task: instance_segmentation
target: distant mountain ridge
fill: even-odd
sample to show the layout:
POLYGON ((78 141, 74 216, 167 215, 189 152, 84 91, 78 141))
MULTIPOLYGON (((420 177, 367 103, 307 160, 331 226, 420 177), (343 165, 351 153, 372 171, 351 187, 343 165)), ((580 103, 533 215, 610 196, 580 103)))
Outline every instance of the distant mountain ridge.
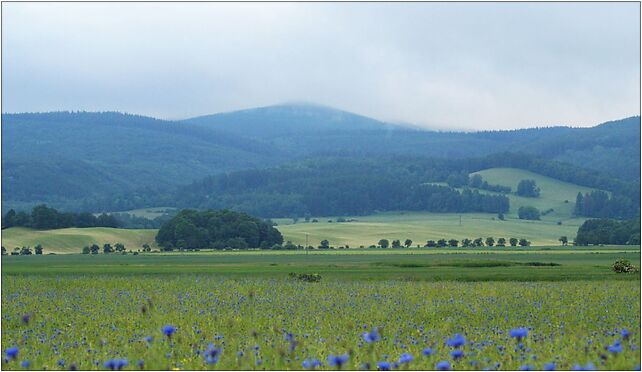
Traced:
POLYGON ((558 127, 488 132, 437 132, 392 124, 333 108, 308 104, 284 104, 173 121, 115 112, 69 112, 2 114, 2 192, 3 210, 12 207, 27 207, 39 202, 46 202, 63 209, 81 209, 86 198, 145 190, 149 193, 190 183, 206 176, 239 170, 264 168, 312 157, 336 156, 345 158, 394 155, 406 155, 445 158, 473 158, 501 152, 525 153, 601 171, 622 179, 640 181, 640 116, 605 123, 591 128, 558 127))

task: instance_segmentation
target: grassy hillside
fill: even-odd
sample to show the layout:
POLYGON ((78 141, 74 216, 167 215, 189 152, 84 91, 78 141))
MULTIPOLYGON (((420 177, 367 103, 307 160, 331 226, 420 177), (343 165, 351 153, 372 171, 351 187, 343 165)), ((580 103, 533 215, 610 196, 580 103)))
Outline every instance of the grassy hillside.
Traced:
POLYGON ((520 180, 526 179, 533 179, 541 190, 539 198, 531 198, 521 197, 513 194, 509 195, 510 203, 510 211, 509 215, 517 218, 517 211, 520 206, 533 206, 537 208, 542 212, 552 208, 554 211, 541 218, 545 221, 562 221, 573 218, 572 214, 575 207, 575 200, 578 192, 586 193, 593 190, 589 188, 562 181, 524 170, 512 168, 493 168, 473 173, 481 176, 489 183, 510 186, 514 193, 520 180))
POLYGON ((24 228, 9 228, 2 231, 2 244, 8 251, 12 251, 16 247, 28 246, 33 247, 40 243, 44 248, 44 253, 79 253, 83 246, 94 244, 101 246, 106 243, 123 243, 127 249, 138 250, 145 242, 155 248, 155 243, 154 238, 156 234, 156 230, 117 229, 111 228, 71 228, 41 231, 24 228))

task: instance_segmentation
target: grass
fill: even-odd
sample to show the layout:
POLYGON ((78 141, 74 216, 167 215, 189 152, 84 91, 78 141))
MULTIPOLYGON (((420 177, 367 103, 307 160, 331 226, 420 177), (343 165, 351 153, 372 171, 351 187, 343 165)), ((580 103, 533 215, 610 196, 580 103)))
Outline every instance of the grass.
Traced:
POLYGON ((399 239, 402 243, 408 238, 413 240, 413 244, 425 244, 427 240, 449 239, 454 238, 460 240, 464 238, 473 239, 479 237, 485 238, 491 236, 495 238, 503 237, 507 239, 511 237, 526 238, 535 245, 559 245, 559 236, 567 236, 571 241, 575 236, 584 219, 567 219, 560 225, 552 221, 529 221, 521 220, 508 216, 505 221, 498 220, 494 214, 472 213, 463 214, 416 212, 389 212, 368 216, 355 216, 356 222, 328 223, 328 219, 336 220, 336 218, 317 218, 320 222, 316 223, 299 222, 293 225, 290 220, 276 220, 285 240, 290 240, 294 243, 304 245, 307 233, 310 245, 317 246, 321 240, 326 239, 333 245, 354 247, 374 245, 382 238, 390 240, 399 239))
POLYGON ((534 206, 542 212, 552 208, 554 211, 542 217, 543 221, 565 221, 572 217, 575 206, 576 197, 578 192, 586 193, 595 189, 593 189, 562 181, 525 170, 510 168, 492 168, 473 173, 480 175, 491 184, 497 184, 511 187, 514 193, 517 189, 518 182, 524 179, 534 179, 540 190, 540 196, 537 198, 531 198, 521 197, 513 194, 508 195, 510 202, 510 210, 508 216, 517 218, 517 210, 522 206, 534 206))
POLYGON ((551 250, 539 247, 504 249, 455 250, 451 249, 412 249, 315 251, 307 253, 303 251, 265 251, 209 252, 126 255, 117 254, 42 256, 5 256, 2 262, 2 272, 6 275, 44 274, 48 275, 97 273, 119 275, 148 274, 173 274, 206 273, 224 276, 282 278, 289 272, 318 273, 327 278, 373 280, 460 280, 469 281, 506 280, 600 280, 608 278, 616 280, 639 280, 639 275, 617 275, 610 270, 610 265, 618 258, 630 259, 638 268, 640 263, 640 246, 611 246, 607 247, 570 248, 551 250))
POLYGON ((145 243, 155 246, 155 240, 156 230, 101 228, 71 228, 51 230, 36 230, 25 228, 11 228, 2 230, 2 245, 10 252, 16 247, 28 246, 33 247, 40 243, 44 248, 44 253, 79 253, 85 245, 97 244, 102 248, 103 244, 108 243, 112 244, 117 243, 122 243, 128 248, 138 249, 145 243))

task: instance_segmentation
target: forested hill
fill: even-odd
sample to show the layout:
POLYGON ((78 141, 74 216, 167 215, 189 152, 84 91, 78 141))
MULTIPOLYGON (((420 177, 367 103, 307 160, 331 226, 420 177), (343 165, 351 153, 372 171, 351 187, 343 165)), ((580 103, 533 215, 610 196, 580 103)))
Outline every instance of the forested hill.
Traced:
POLYGON ((247 169, 256 169, 281 165, 307 158, 333 157, 348 158, 406 155, 452 159, 475 158, 502 152, 529 153, 544 159, 555 159, 593 169, 625 181, 639 180, 640 118, 634 117, 585 129, 559 127, 495 132, 461 133, 426 131, 390 124, 347 112, 314 105, 296 104, 275 106, 207 116, 181 121, 160 120, 142 116, 117 113, 62 112, 2 115, 2 191, 3 211, 13 208, 28 210, 34 205, 43 202, 64 210, 82 210, 96 205, 95 200, 110 196, 113 206, 143 206, 154 195, 166 195, 177 186, 190 184, 207 176, 247 169))

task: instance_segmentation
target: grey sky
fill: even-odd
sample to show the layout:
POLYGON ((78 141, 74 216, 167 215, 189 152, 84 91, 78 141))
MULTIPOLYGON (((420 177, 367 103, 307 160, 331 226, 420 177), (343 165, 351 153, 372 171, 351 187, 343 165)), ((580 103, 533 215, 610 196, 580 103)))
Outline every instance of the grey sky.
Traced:
POLYGON ((115 110, 166 118, 180 118, 291 101, 305 101, 328 105, 384 120, 406 122, 438 128, 498 129, 560 124, 582 126, 639 114, 640 90, 640 4, 636 3, 170 3, 2 3, 2 64, 3 112, 67 110, 115 110))

